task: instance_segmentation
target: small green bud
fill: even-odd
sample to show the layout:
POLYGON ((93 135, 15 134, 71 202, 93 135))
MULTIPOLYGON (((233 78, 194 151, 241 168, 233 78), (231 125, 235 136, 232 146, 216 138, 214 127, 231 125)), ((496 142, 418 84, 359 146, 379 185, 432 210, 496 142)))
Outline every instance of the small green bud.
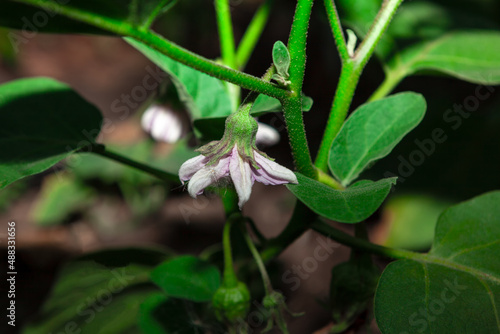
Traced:
POLYGON ((266 309, 271 310, 275 309, 284 304, 284 296, 280 293, 276 291, 274 291, 270 294, 265 296, 262 302, 263 305, 266 309))
POLYGON ((230 288, 222 286, 216 291, 212 299, 212 304, 214 308, 216 316, 219 321, 227 321, 231 323, 235 322, 238 319, 245 317, 250 308, 250 293, 246 285, 239 281, 236 286, 230 288))

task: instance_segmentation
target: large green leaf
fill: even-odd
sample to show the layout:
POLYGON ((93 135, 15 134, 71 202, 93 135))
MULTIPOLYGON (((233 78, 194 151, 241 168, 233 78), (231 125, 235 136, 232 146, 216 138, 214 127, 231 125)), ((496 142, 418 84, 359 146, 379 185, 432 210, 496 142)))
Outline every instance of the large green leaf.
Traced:
POLYGON ((0 86, 0 189, 15 181, 24 177, 42 172, 74 152, 85 147, 94 142, 101 128, 102 117, 97 108, 88 102, 66 85, 48 78, 31 78, 18 80, 0 86))
POLYGON ((357 178, 362 171, 371 163, 387 155, 401 140, 404 136, 420 123, 425 113, 426 107, 425 99, 419 94, 413 93, 401 93, 387 98, 366 104, 358 108, 346 122, 335 139, 330 150, 329 163, 330 170, 343 185, 347 185, 357 178))
POLYGON ((142 53, 162 69, 168 73, 177 90, 179 97, 184 103, 188 109, 193 120, 203 118, 227 116, 233 112, 230 97, 225 85, 222 81, 184 65, 131 38, 125 38, 126 41, 142 53))
POLYGON ((410 48, 398 55, 390 62, 389 66, 391 75, 399 77, 403 77, 417 73, 433 71, 452 76, 470 82, 484 84, 500 84, 500 32, 494 31, 471 31, 469 32, 456 32, 448 34, 440 38, 430 42, 426 42, 410 48))
POLYGON ((170 296, 200 302, 211 300, 214 293, 220 285, 220 273, 216 267, 204 261, 192 256, 181 256, 168 261, 160 265, 152 272, 151 276, 152 280, 170 296))
POLYGON ((97 17, 119 21, 123 21, 133 25, 140 26, 150 22, 150 15, 156 15, 170 7, 176 0, 83 0, 57 1, 66 4, 61 5, 54 1, 44 0, 38 1, 36 5, 48 6, 44 9, 30 5, 35 1, 17 0, 2 0, 0 4, 0 25, 16 29, 23 30, 18 32, 12 32, 9 36, 14 45, 24 44, 38 32, 71 33, 88 33, 109 34, 109 32, 95 27, 66 17, 60 13, 60 8, 71 8, 75 13, 86 14, 91 13, 97 17))
POLYGON ((399 260, 390 264, 385 270, 381 278, 376 292, 375 307, 376 319, 383 334, 401 333, 500 333, 500 192, 496 191, 483 195, 449 208, 440 216, 436 228, 435 238, 432 248, 428 254, 415 254, 414 259, 399 260))
POLYGON ((36 334, 76 332, 87 334, 105 334, 140 333, 137 326, 137 316, 140 304, 151 295, 160 291, 149 280, 149 274, 156 264, 166 259, 169 255, 161 251, 146 249, 116 249, 87 255, 68 264, 62 269, 49 297, 40 312, 23 330, 23 334, 36 334))
POLYGON ((382 203, 391 190, 392 185, 396 183, 396 178, 388 178, 374 182, 365 180, 357 183, 345 190, 336 190, 297 172, 298 185, 290 184, 287 185, 288 189, 301 201, 311 209, 318 214, 329 219, 345 223, 356 223, 362 221, 370 216, 382 203))

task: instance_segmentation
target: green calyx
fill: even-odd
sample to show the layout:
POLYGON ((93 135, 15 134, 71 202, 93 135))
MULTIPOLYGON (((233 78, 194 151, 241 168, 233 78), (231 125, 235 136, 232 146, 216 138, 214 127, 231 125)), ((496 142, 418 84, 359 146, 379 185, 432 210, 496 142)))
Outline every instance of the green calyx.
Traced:
POLYGON ((244 105, 239 111, 231 115, 226 119, 225 126, 225 131, 221 140, 217 141, 213 141, 197 149, 196 151, 209 158, 207 165, 211 165, 216 163, 222 158, 231 153, 236 144, 239 155, 244 159, 250 162, 254 168, 259 169, 253 158, 253 151, 257 150, 255 142, 258 125, 257 121, 249 115, 249 108, 244 105))
POLYGON ((237 322, 235 321, 246 316, 250 308, 250 293, 246 285, 242 282, 237 282, 236 286, 226 287, 224 284, 217 289, 212 299, 212 303, 216 316, 219 321, 225 321, 231 323, 237 322))

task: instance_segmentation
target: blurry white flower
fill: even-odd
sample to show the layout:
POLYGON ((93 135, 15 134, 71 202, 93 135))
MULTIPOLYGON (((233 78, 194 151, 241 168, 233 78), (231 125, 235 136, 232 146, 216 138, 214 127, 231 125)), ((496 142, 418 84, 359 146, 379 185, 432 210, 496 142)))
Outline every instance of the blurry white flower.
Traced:
POLYGON ((276 129, 269 125, 264 123, 258 122, 258 129, 256 135, 256 144, 259 145, 266 146, 270 146, 274 145, 278 143, 280 139, 280 135, 278 131, 276 129))
POLYGON ((183 136, 184 132, 183 124, 181 119, 177 113, 170 109, 160 105, 152 105, 142 114, 141 123, 143 129, 152 136, 155 140, 168 143, 173 143, 179 140, 183 136))

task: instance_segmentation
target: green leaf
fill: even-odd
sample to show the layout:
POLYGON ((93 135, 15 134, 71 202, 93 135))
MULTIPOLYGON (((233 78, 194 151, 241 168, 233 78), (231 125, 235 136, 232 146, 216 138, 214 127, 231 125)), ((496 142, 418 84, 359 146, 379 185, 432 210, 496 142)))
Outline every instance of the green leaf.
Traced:
MULTIPOLYGON (((259 116, 266 113, 273 112, 280 112, 284 109, 281 104, 277 99, 261 94, 260 94, 255 101, 251 109, 251 114, 255 116, 259 116)), ((302 95, 302 112, 307 112, 311 110, 313 103, 313 99, 307 96, 302 95)))
POLYGON ((165 252, 156 250, 130 248, 132 249, 118 249, 90 254, 68 263, 60 272, 48 299, 40 312, 24 329, 22 333, 27 334, 36 334, 77 332, 85 334, 102 333, 111 334, 134 333, 140 334, 137 325, 137 316, 140 304, 151 295, 159 291, 149 280, 149 274, 154 266, 168 257, 165 252))
POLYGON ((152 272, 151 277, 152 281, 164 290, 169 296, 186 299, 198 302, 210 301, 214 293, 220 285, 220 274, 217 268, 204 261, 192 256, 181 256, 168 261, 160 265, 152 272))
POLYGON ((179 97, 187 107, 193 121, 203 118, 226 117, 232 113, 232 106, 229 94, 224 83, 220 80, 186 66, 131 38, 125 38, 126 41, 142 53, 162 69, 169 75, 177 90, 179 97))
POLYGON ((333 174, 344 186, 354 181, 368 165, 389 154, 394 147, 400 142, 403 137, 419 124, 425 114, 426 106, 425 100, 420 94, 412 93, 400 93, 380 100, 363 105, 357 109, 353 113, 345 123, 334 141, 330 150, 329 167, 333 174))
POLYGON ((430 247, 434 238, 434 232, 437 220, 439 216, 451 203, 421 195, 405 195, 389 199, 383 211, 383 224, 381 228, 384 232, 383 239, 379 239, 377 243, 380 243, 388 247, 417 250, 425 250, 430 247))
POLYGON ((498 253, 500 255, 500 191, 485 194, 452 207, 445 211, 440 217, 437 224, 434 243, 429 253, 421 255, 417 253, 414 259, 399 260, 390 264, 383 273, 378 286, 375 299, 375 313, 380 330, 384 333, 500 333, 500 269, 498 253))
POLYGON ((0 86, 0 189, 15 181, 27 176, 42 172, 79 149, 85 148, 95 140, 101 128, 102 116, 97 108, 85 100, 65 84, 46 78, 31 78, 13 81, 0 86))
POLYGON ((92 189, 81 183, 68 173, 58 173, 47 176, 44 180, 39 197, 32 212, 33 221, 42 226, 48 226, 63 223, 66 218, 71 214, 86 207, 93 202, 95 195, 92 189))
POLYGON ((396 73, 397 77, 402 77, 424 72, 434 71, 474 83, 485 84, 500 84, 500 32, 492 31, 474 31, 470 32, 459 32, 451 33, 431 42, 427 42, 410 48, 404 51, 400 54, 389 64, 390 72, 396 73))
POLYGON ((365 180, 357 183, 345 190, 336 190, 297 172, 298 185, 288 184, 287 187, 295 196, 312 210, 318 214, 329 219, 345 223, 356 223, 364 220, 374 213, 384 200, 391 190, 392 185, 396 183, 396 178, 387 178, 376 182, 365 180))
POLYGON ((288 70, 290 65, 290 55, 288 50, 285 44, 280 41, 274 42, 272 54, 273 62, 277 72, 277 74, 287 80, 289 76, 288 70))
POLYGON ((21 31, 9 33, 9 38, 17 49, 20 44, 25 44, 38 32, 61 33, 75 33, 112 34, 107 31, 98 28, 66 17, 59 13, 61 8, 70 8, 74 11, 83 15, 90 14, 98 18, 109 20, 121 21, 138 26, 145 26, 153 19, 150 15, 157 15, 171 7, 175 0, 81 0, 61 1, 68 5, 62 5, 52 1, 44 1, 38 2, 48 7, 44 9, 30 5, 31 1, 15 0, 1 0, 0 5, 0 26, 10 27, 21 31))

